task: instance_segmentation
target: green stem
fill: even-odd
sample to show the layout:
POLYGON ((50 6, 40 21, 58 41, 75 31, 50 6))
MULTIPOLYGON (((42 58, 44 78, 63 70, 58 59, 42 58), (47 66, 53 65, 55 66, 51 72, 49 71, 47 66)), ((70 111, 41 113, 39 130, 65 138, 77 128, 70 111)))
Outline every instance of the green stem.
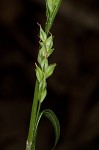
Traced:
MULTIPOLYGON (((26 150, 31 150, 32 143, 33 141, 35 129, 36 117, 37 113, 38 101, 38 96, 39 84, 37 79, 36 81, 34 93, 34 96, 33 101, 31 113, 30 123, 28 137, 26 145, 26 150)), ((34 148, 33 150, 35 150, 34 148)))
POLYGON ((38 106, 37 115, 37 119, 36 122, 38 119, 39 115, 41 106, 41 102, 39 102, 38 106))
POLYGON ((38 124, 37 126, 38 122, 37 124, 40 112, 41 103, 39 101, 38 106, 36 115, 35 126, 36 124, 35 129, 34 133, 35 131, 33 139, 32 149, 30 150, 35 150, 36 144, 37 132, 38 124))

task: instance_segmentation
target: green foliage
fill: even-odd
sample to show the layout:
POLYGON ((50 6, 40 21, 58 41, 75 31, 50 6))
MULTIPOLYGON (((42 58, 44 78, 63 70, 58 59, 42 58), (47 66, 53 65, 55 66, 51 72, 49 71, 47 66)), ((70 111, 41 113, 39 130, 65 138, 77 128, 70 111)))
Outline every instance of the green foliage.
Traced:
POLYGON ((46 17, 47 17, 45 29, 47 35, 52 25, 56 15, 60 6, 62 0, 46 0, 46 17))
POLYGON ((47 69, 45 70, 45 74, 46 78, 47 78, 52 75, 54 70, 56 66, 56 64, 51 64, 53 65, 49 65, 47 69))
POLYGON ((54 150, 59 139, 60 133, 60 125, 58 120, 55 114, 52 110, 48 109, 45 109, 43 112, 42 111, 40 115, 42 115, 48 118, 52 124, 55 132, 55 143, 52 149, 53 150, 54 150))
POLYGON ((55 132, 55 142, 53 147, 52 150, 54 150, 57 143, 59 139, 60 133, 60 125, 58 120, 55 114, 52 110, 48 109, 46 109, 42 111, 39 115, 38 120, 36 125, 36 129, 37 129, 40 121, 43 116, 49 119, 49 120, 52 124, 55 132))
POLYGON ((49 76, 51 76, 55 68, 56 64, 49 65, 48 62, 48 57, 52 54, 53 50, 52 45, 53 47, 53 39, 51 34, 48 38, 47 36, 43 29, 42 29, 40 25, 40 47, 41 47, 38 54, 38 60, 37 58, 39 66, 36 63, 36 76, 39 83, 39 102, 42 103, 45 98, 47 94, 46 85, 47 85, 46 80, 49 76))
POLYGON ((54 49, 53 48, 53 37, 51 33, 49 37, 48 35, 49 31, 53 23, 55 17, 59 8, 61 1, 62 0, 46 0, 46 16, 47 18, 45 26, 45 32, 42 28, 40 24, 40 31, 39 35, 40 39, 39 45, 40 43, 40 47, 37 60, 36 67, 35 72, 36 70, 36 81, 34 95, 32 108, 30 122, 29 131, 26 146, 26 150, 35 150, 36 144, 37 131, 40 120, 43 116, 47 117, 49 119, 53 126, 55 133, 55 143, 53 148, 51 149, 54 150, 59 138, 60 134, 60 127, 59 122, 56 116, 52 110, 48 109, 46 109, 41 112, 40 113, 40 109, 41 105, 45 98, 47 94, 47 78, 52 75, 54 70, 56 66, 56 64, 49 64, 48 59, 49 57, 52 53, 54 49))

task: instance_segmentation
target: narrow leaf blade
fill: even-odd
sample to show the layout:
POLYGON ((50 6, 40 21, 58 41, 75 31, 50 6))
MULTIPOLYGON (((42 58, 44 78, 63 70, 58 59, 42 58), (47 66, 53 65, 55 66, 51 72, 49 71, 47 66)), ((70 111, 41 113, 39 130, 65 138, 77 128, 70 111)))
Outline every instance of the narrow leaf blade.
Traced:
POLYGON ((39 115, 37 119, 35 133, 35 139, 36 141, 37 133, 38 126, 42 117, 44 116, 49 119, 49 120, 52 124, 54 129, 55 135, 55 142, 53 148, 50 150, 54 150, 59 139, 60 135, 60 125, 57 117, 53 111, 49 109, 46 109, 42 111, 39 115))
POLYGON ((52 150, 54 150, 57 143, 59 139, 60 133, 60 125, 57 117, 53 111, 49 109, 45 109, 43 112, 42 111, 40 116, 44 116, 49 119, 53 126, 55 134, 55 142, 53 147, 52 150))

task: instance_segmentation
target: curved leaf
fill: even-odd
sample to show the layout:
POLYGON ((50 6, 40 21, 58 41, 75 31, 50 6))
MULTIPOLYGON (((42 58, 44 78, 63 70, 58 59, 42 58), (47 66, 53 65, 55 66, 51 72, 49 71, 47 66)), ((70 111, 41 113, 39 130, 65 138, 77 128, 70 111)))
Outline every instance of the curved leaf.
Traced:
POLYGON ((37 131, 38 125, 42 116, 44 116, 49 119, 53 126, 55 133, 55 142, 53 147, 52 150, 54 150, 57 143, 59 139, 60 133, 60 125, 58 119, 53 111, 49 109, 46 109, 40 113, 37 121, 36 126, 35 134, 37 135, 37 131))

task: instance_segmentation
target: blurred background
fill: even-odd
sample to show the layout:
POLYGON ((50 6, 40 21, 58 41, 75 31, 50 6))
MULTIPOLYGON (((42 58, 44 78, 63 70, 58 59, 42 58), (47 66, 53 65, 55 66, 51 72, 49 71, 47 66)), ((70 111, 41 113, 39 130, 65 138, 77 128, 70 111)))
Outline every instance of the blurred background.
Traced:
MULTIPOLYGON (((54 111, 59 119, 61 127, 61 135, 56 150, 99 150, 99 79, 99 0, 63 0, 62 4, 55 21, 51 31, 54 36, 54 46, 55 50, 50 59, 50 63, 57 63, 57 66, 53 75, 53 76, 48 79, 48 95, 42 106, 42 109, 49 108, 54 111)), ((38 52, 39 38, 38 39, 39 29, 37 23, 41 24, 44 28, 45 20, 45 1, 43 0, 35 1, 37 0, 0 0, 0 150, 25 150, 25 145, 27 137, 33 94, 35 83, 35 64, 38 52)), ((44 118, 39 125, 37 145, 37 150, 50 150, 54 140, 54 136, 53 129, 49 121, 44 118)))

